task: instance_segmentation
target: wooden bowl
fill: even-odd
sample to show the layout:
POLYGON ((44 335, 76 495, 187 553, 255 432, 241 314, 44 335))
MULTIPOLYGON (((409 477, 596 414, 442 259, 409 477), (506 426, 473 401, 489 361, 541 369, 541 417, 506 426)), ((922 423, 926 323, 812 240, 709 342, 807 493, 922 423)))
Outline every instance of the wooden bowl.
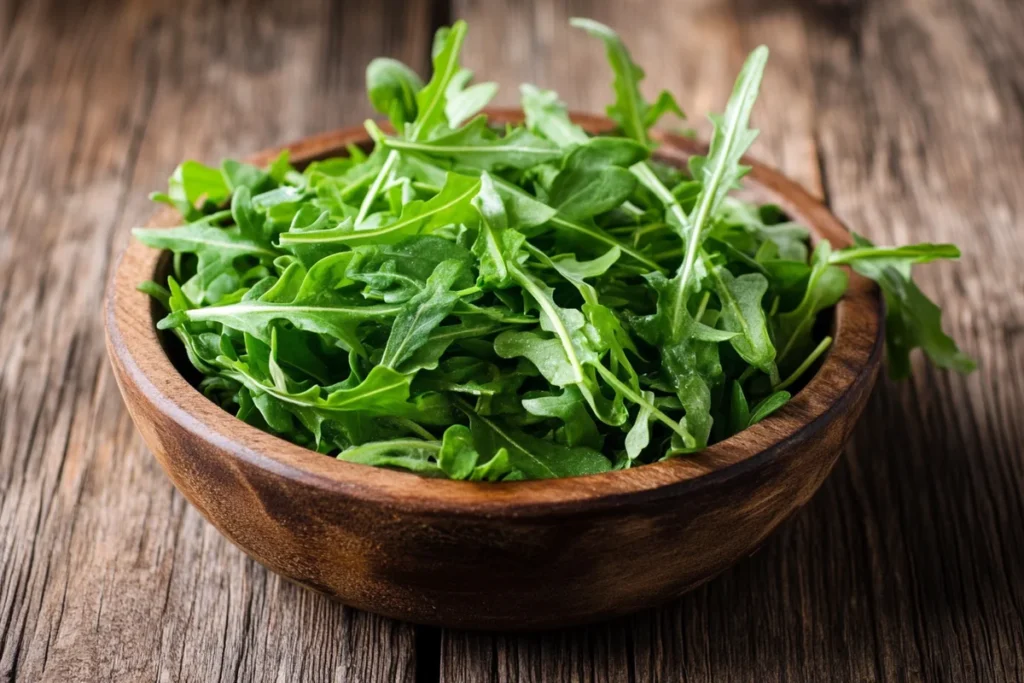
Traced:
MULTIPOLYGON (((162 254, 133 241, 124 253, 110 283, 105 310, 107 346, 121 392, 138 429, 177 488, 225 536, 270 570, 357 608, 415 622, 456 627, 496 629, 544 628, 588 622, 656 605, 696 587, 755 550, 775 528, 813 495, 830 471, 864 405, 877 375, 882 349, 882 304, 873 283, 852 274, 848 291, 834 311, 834 342, 819 371, 788 405, 764 421, 692 457, 579 478, 497 484, 454 482, 338 461, 277 438, 236 419, 205 398, 170 361, 153 324, 158 312, 135 285, 156 275, 162 254)), ((749 162, 754 167, 746 183, 837 248, 851 244, 850 235, 830 212, 795 183, 759 163, 749 162)), ((342 153, 347 144, 368 142, 361 127, 306 138, 288 147, 296 164, 342 153)), ((659 133, 660 157, 677 164, 701 149, 697 142, 659 133)), ((576 120, 593 132, 609 127, 607 119, 579 115, 576 120)), ((163 211, 149 225, 170 226, 179 222, 175 212, 163 211)), ((521 113, 494 111, 494 121, 521 120, 521 113)), ((253 156, 253 163, 266 163, 279 149, 253 156)))

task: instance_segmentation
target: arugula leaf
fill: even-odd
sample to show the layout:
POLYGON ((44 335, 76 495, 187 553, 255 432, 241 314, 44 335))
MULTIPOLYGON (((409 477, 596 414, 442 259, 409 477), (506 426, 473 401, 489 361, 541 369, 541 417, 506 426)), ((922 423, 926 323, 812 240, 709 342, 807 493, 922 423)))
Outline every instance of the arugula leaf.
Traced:
POLYGON ((486 117, 480 115, 466 125, 452 133, 425 141, 418 141, 386 136, 371 122, 366 122, 371 134, 385 148, 404 153, 417 153, 436 159, 443 159, 453 164, 484 170, 511 169, 524 169, 561 158, 562 152, 556 145, 531 133, 526 128, 518 128, 504 137, 500 137, 488 127, 486 117))
POLYGON ((616 96, 616 102, 607 108, 608 116, 617 122, 627 136, 644 143, 648 142, 647 130, 666 112, 673 112, 683 118, 682 111, 669 92, 661 91, 653 108, 648 105, 640 92, 639 83, 644 77, 644 71, 634 63, 627 49, 617 34, 610 28, 598 22, 584 18, 572 18, 569 23, 574 27, 582 29, 605 43, 609 62, 615 74, 613 86, 616 96))
POLYGON ((654 404, 654 392, 643 392, 647 403, 641 406, 633 426, 627 434, 625 440, 625 449, 631 462, 637 459, 650 442, 649 421, 653 412, 654 404))
POLYGON ((478 235, 472 247, 473 253, 479 260, 479 283, 501 288, 507 287, 511 282, 509 261, 515 258, 525 240, 521 234, 508 228, 509 221, 502 198, 498 193, 490 176, 485 173, 481 176, 480 191, 472 201, 473 205, 480 215, 480 226, 478 235))
POLYGON ((472 216, 470 202, 479 190, 480 183, 477 179, 449 172, 444 188, 427 202, 413 201, 406 204, 398 218, 380 227, 359 230, 348 223, 331 229, 291 231, 280 234, 280 245, 284 248, 293 248, 298 245, 339 245, 352 246, 362 244, 381 244, 392 243, 416 234, 425 234, 442 227, 467 220, 472 216))
POLYGON ((779 366, 788 368, 787 362, 804 354, 814 345, 813 334, 813 325, 820 312, 836 304, 846 290, 848 283, 848 275, 837 266, 830 265, 831 248, 828 242, 822 240, 815 249, 812 259, 812 269, 804 295, 798 306, 792 310, 778 315, 775 319, 775 328, 776 342, 779 348, 777 359, 779 366))
POLYGON ((314 268, 307 273, 292 301, 282 300, 273 289, 258 298, 225 305, 196 308, 174 312, 157 324, 159 329, 175 328, 189 322, 215 322, 236 330, 247 333, 269 344, 274 321, 287 321, 298 329, 332 337, 341 348, 362 352, 362 345, 355 329, 359 323, 373 320, 382 321, 392 319, 402 311, 402 306, 397 304, 367 304, 334 290, 332 278, 337 277, 337 270, 330 268, 320 269, 314 268))
POLYGON ((543 417, 558 418, 564 425, 555 433, 559 441, 571 447, 585 446, 598 450, 602 448, 603 439, 596 424, 587 411, 584 397, 577 387, 567 386, 561 393, 522 399, 522 407, 530 414, 543 417))
POLYGON ((741 382, 735 380, 731 382, 730 396, 729 431, 732 435, 746 428, 750 423, 750 411, 747 399, 743 390, 741 382))
POLYGON ((185 161, 176 168, 169 180, 167 193, 154 193, 151 197, 154 201, 163 202, 177 209, 185 220, 194 220, 203 214, 196 209, 196 203, 202 196, 214 203, 222 202, 229 196, 230 190, 221 172, 195 161, 185 161))
POLYGON ((269 173, 253 165, 226 158, 221 165, 221 172, 229 193, 234 193, 244 188, 253 193, 257 193, 268 184, 271 178, 269 173))
POLYGON ((580 127, 571 122, 564 105, 558 98, 557 92, 541 90, 532 85, 524 84, 521 88, 521 102, 525 114, 527 128, 541 134, 561 147, 568 147, 587 143, 590 138, 580 127))
POLYGON ((768 280, 756 272, 735 277, 724 267, 710 267, 710 272, 715 285, 715 290, 722 304, 721 325, 726 331, 739 333, 730 340, 732 346, 743 360, 769 375, 774 383, 778 383, 778 372, 775 362, 775 348, 771 340, 762 300, 768 288, 768 280))
POLYGON ((215 227, 205 223, 197 222, 169 229, 151 228, 135 228, 132 232, 135 237, 150 247, 173 250, 176 254, 196 254, 197 262, 194 275, 188 279, 184 286, 189 298, 197 302, 205 301, 215 303, 225 294, 242 286, 244 278, 235 266, 236 258, 249 256, 265 264, 280 254, 268 244, 243 235, 239 227, 223 228, 215 227))
POLYGON ((647 158, 648 152, 646 148, 631 140, 611 138, 596 138, 576 148, 567 157, 563 169, 555 178, 549 193, 548 201, 561 217, 573 221, 589 218, 616 208, 628 200, 635 190, 637 182, 635 177, 627 168, 647 158))
MULTIPOLYGON (((439 130, 447 130, 447 92, 459 72, 459 54, 465 39, 467 25, 462 21, 458 21, 449 30, 446 26, 437 32, 433 62, 433 75, 430 81, 415 94, 416 117, 409 125, 402 127, 408 139, 415 141, 427 140, 439 130)), ((367 191, 354 221, 355 225, 361 225, 370 213, 374 203, 385 183, 390 179, 400 157, 394 149, 390 151, 367 191)))
POLYGON ((443 476, 444 472, 435 459, 441 447, 436 443, 414 439, 392 439, 387 441, 366 443, 343 450, 337 456, 338 460, 381 467, 390 467, 407 470, 425 476, 443 476))
POLYGON ((752 410, 745 426, 750 426, 761 421, 779 409, 789 401, 791 396, 787 391, 776 391, 756 404, 752 410))
POLYGON ((462 289, 470 287, 473 281, 471 270, 474 264, 473 253, 456 243, 435 235, 416 235, 394 244, 370 244, 356 247, 352 252, 343 252, 335 256, 346 256, 348 261, 344 274, 353 281, 365 283, 364 296, 371 299, 379 299, 389 303, 398 303, 406 301, 424 288, 428 279, 438 265, 451 259, 464 265, 453 286, 462 289))
POLYGON ((498 92, 498 84, 491 82, 468 85, 473 75, 471 71, 462 68, 452 80, 448 87, 446 94, 447 100, 445 107, 445 112, 450 128, 455 129, 480 112, 498 92))
POLYGON ((693 317, 686 307, 677 307, 675 299, 679 291, 674 281, 656 273, 646 275, 649 284, 657 294, 657 308, 655 313, 647 316, 635 316, 632 322, 638 336, 659 351, 663 370, 685 411, 684 419, 688 433, 682 440, 687 449, 701 448, 707 445, 713 422, 711 411, 711 390, 725 380, 717 343, 733 339, 737 333, 716 329, 693 317), (672 318, 675 311, 682 311, 680 319, 672 318))
POLYGON ((953 244, 932 244, 926 243, 896 247, 876 247, 860 235, 855 235, 856 246, 832 252, 830 263, 838 265, 843 264, 860 265, 866 261, 874 261, 878 267, 893 266, 903 267, 915 264, 928 263, 938 259, 958 259, 961 251, 953 244))
POLYGON ((369 63, 366 72, 367 91, 371 103, 375 110, 387 116, 395 129, 400 135, 404 130, 406 124, 416 119, 417 111, 417 95, 423 87, 423 82, 415 72, 400 61, 389 58, 376 58, 369 63))
POLYGON ((855 235, 856 247, 837 252, 833 262, 848 263, 860 274, 877 282, 883 290, 887 306, 886 329, 888 358, 890 375, 896 380, 910 375, 909 353, 919 346, 932 362, 941 367, 967 374, 977 368, 976 362, 961 351, 953 340, 942 331, 940 309, 917 287, 911 276, 911 266, 915 263, 926 263, 938 258, 959 258, 959 250, 952 245, 935 245, 925 244, 896 248, 878 248, 862 237, 855 235))
POLYGON ((452 311, 460 298, 458 294, 450 290, 464 270, 465 266, 462 262, 455 260, 448 260, 439 264, 431 275, 423 289, 409 300, 398 314, 394 322, 380 361, 382 367, 396 368, 429 340, 429 335, 452 311))
POLYGON ((531 478, 551 478, 592 474, 608 471, 611 467, 610 461, 599 452, 585 447, 569 447, 554 442, 533 437, 519 430, 509 427, 475 412, 462 400, 456 398, 456 405, 468 415, 474 442, 482 453, 496 456, 502 449, 506 452, 512 465, 531 478))
POLYGON ((746 61, 737 79, 724 116, 711 115, 714 131, 707 157, 691 160, 691 168, 703 184, 693 212, 686 226, 686 252, 678 275, 675 319, 680 317, 680 308, 686 305, 686 294, 690 291, 700 246, 708 223, 729 192, 749 169, 739 163, 741 158, 757 136, 757 131, 747 129, 747 124, 759 89, 769 50, 762 46, 754 50, 746 61))
POLYGON ((417 115, 407 135, 408 139, 418 141, 429 139, 440 129, 447 129, 448 120, 445 110, 448 103, 448 92, 460 74, 459 57, 468 28, 466 23, 460 20, 454 23, 452 27, 440 29, 437 34, 433 59, 433 75, 429 82, 416 94, 417 115))
POLYGON ((556 93, 524 84, 520 91, 527 122, 493 129, 479 112, 496 93, 495 83, 472 84, 473 73, 459 63, 467 28, 463 21, 437 31, 432 49, 433 73, 427 83, 394 59, 376 59, 366 69, 370 104, 392 121, 394 136, 367 122, 374 150, 349 147, 346 155, 293 168, 285 151, 263 168, 228 159, 215 168, 189 160, 177 168, 157 200, 178 208, 184 223, 175 229, 136 229, 137 240, 172 253, 167 279, 138 286, 168 312, 156 325, 174 336, 199 374, 197 386, 212 401, 251 425, 338 459, 456 480, 492 482, 593 474, 691 454, 747 428, 781 408, 818 364, 833 343, 820 320, 848 288, 847 266, 879 283, 887 300, 890 371, 906 375, 911 350, 920 346, 937 365, 968 371, 975 366, 941 330, 941 312, 910 279, 913 265, 960 256, 953 244, 876 247, 858 236, 855 247, 834 251, 823 241, 809 254, 809 233, 772 205, 756 205, 730 195, 747 171, 741 158, 757 134, 747 126, 768 53, 760 47, 749 56, 722 117, 712 117, 715 129, 707 157, 692 157, 687 171, 653 160, 651 127, 664 114, 683 112, 665 91, 650 103, 639 92, 643 73, 612 29, 587 19, 572 23, 604 41, 614 77, 615 100, 608 109, 618 128, 593 137, 572 122, 556 93))
MULTIPOLYGON (((203 261, 210 263, 221 263, 232 260, 240 256, 250 256, 273 259, 281 253, 272 248, 243 234, 239 228, 221 228, 202 223, 195 223, 172 228, 134 228, 131 233, 149 247, 172 250, 176 252, 196 254, 203 261)), ((200 264, 199 271, 204 269, 200 264)))
POLYGON ((465 479, 472 475, 480 456, 476 449, 471 432, 465 425, 457 424, 448 428, 444 434, 441 448, 437 456, 438 465, 447 476, 453 479, 465 479))

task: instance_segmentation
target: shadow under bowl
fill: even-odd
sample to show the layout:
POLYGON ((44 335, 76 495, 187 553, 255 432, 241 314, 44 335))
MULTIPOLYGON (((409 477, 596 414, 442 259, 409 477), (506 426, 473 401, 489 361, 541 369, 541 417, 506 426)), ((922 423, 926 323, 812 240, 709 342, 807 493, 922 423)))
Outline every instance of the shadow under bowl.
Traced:
MULTIPOLYGON (((874 284, 855 274, 833 314, 833 344, 818 371, 786 406, 760 423, 696 455, 625 470, 577 478, 493 484, 439 480, 335 460, 263 432, 239 420, 205 398, 173 364, 158 335, 149 298, 136 290, 137 283, 157 276, 162 254, 135 241, 123 253, 109 286, 105 306, 107 346, 121 392, 136 426, 178 490, 226 537, 273 572, 355 607, 412 622, 465 628, 528 629, 572 625, 620 615, 667 601, 710 579, 757 548, 778 525, 809 500, 831 470, 863 407, 877 375, 882 351, 882 303, 874 284)), ((755 161, 745 183, 763 200, 771 201, 837 249, 851 245, 851 236, 826 208, 795 183, 755 161)), ((304 139, 287 146, 296 165, 345 153, 345 145, 369 143, 363 128, 350 128, 304 139)), ((703 148, 689 139, 657 133, 658 158, 678 165, 703 148)), ((593 133, 610 127, 608 119, 576 115, 576 121, 593 133)), ((149 226, 172 226, 180 219, 169 209, 154 217, 149 226)), ((521 112, 492 110, 493 122, 520 121, 521 112)), ((249 161, 266 164, 280 149, 255 154, 249 161)))

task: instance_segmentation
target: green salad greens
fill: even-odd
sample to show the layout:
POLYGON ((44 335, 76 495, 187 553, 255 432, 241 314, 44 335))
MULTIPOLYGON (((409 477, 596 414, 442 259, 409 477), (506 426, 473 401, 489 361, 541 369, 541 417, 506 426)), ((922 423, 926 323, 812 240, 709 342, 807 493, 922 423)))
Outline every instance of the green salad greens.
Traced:
POLYGON ((392 59, 374 59, 367 71, 369 100, 391 123, 393 134, 366 122, 374 146, 295 169, 284 153, 265 169, 229 160, 216 169, 189 160, 175 170, 166 193, 153 196, 179 210, 185 223, 172 229, 136 229, 135 236, 149 246, 174 252, 167 283, 141 285, 169 311, 157 325, 178 337, 206 395, 249 424, 339 459, 452 479, 501 481, 586 475, 694 453, 769 416, 786 403, 829 348, 829 312, 849 283, 846 266, 880 283, 888 306, 888 358, 893 376, 907 375, 911 350, 918 346, 938 366, 968 372, 974 365, 941 330, 939 309, 913 284, 911 265, 960 256, 952 244, 876 247, 859 236, 855 247, 834 251, 825 241, 810 249, 807 232, 772 205, 756 206, 731 196, 748 169, 740 160, 758 134, 748 123, 769 53, 765 47, 754 49, 740 73, 724 113, 710 117, 715 128, 707 156, 692 157, 686 170, 655 161, 649 129, 665 114, 683 115, 675 99, 665 91, 650 103, 639 92, 643 72, 613 30, 590 19, 571 22, 603 42, 614 76, 615 102, 606 110, 617 130, 594 138, 572 122, 555 93, 527 85, 521 87, 525 125, 494 126, 480 111, 497 91, 493 83, 471 84, 472 74, 458 62, 468 26, 463 21, 438 31, 433 50, 433 75, 426 84, 408 67, 392 59))

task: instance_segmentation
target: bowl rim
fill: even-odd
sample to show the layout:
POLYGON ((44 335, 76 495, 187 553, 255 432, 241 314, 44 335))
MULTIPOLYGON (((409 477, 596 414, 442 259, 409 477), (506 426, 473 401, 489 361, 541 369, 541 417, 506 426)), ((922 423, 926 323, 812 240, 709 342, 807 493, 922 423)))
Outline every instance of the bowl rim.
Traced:
MULTIPOLYGON (((426 478, 416 474, 341 461, 287 441, 253 427, 220 408, 189 383, 166 354, 153 323, 149 297, 135 289, 140 282, 151 278, 163 253, 132 239, 114 266, 105 297, 104 322, 108 352, 121 380, 129 382, 160 412, 179 427, 238 463, 327 493, 422 513, 523 517, 571 514, 614 508, 625 502, 648 502, 691 492, 767 465, 817 433, 872 386, 881 361, 883 332, 883 304, 875 283, 851 272, 848 289, 834 310, 834 341, 818 371, 784 407, 761 422, 696 454, 632 468, 579 477, 495 483, 482 483, 426 478)), ((795 182, 761 162, 744 157, 751 170, 747 178, 790 215, 812 231, 812 240, 828 239, 837 249, 852 244, 851 234, 825 206, 795 182)), ((262 165, 287 148, 294 162, 303 163, 343 153, 346 146, 370 141, 363 127, 350 127, 314 135, 251 155, 247 161, 262 165)), ((653 130, 659 158, 678 164, 707 147, 688 138, 653 130)), ((614 127, 609 118, 573 112, 572 119, 593 133, 614 127)), ((166 208, 151 218, 147 226, 168 227, 180 223, 178 213, 166 208)), ((523 113, 513 109, 487 109, 492 122, 522 122, 523 113)))

